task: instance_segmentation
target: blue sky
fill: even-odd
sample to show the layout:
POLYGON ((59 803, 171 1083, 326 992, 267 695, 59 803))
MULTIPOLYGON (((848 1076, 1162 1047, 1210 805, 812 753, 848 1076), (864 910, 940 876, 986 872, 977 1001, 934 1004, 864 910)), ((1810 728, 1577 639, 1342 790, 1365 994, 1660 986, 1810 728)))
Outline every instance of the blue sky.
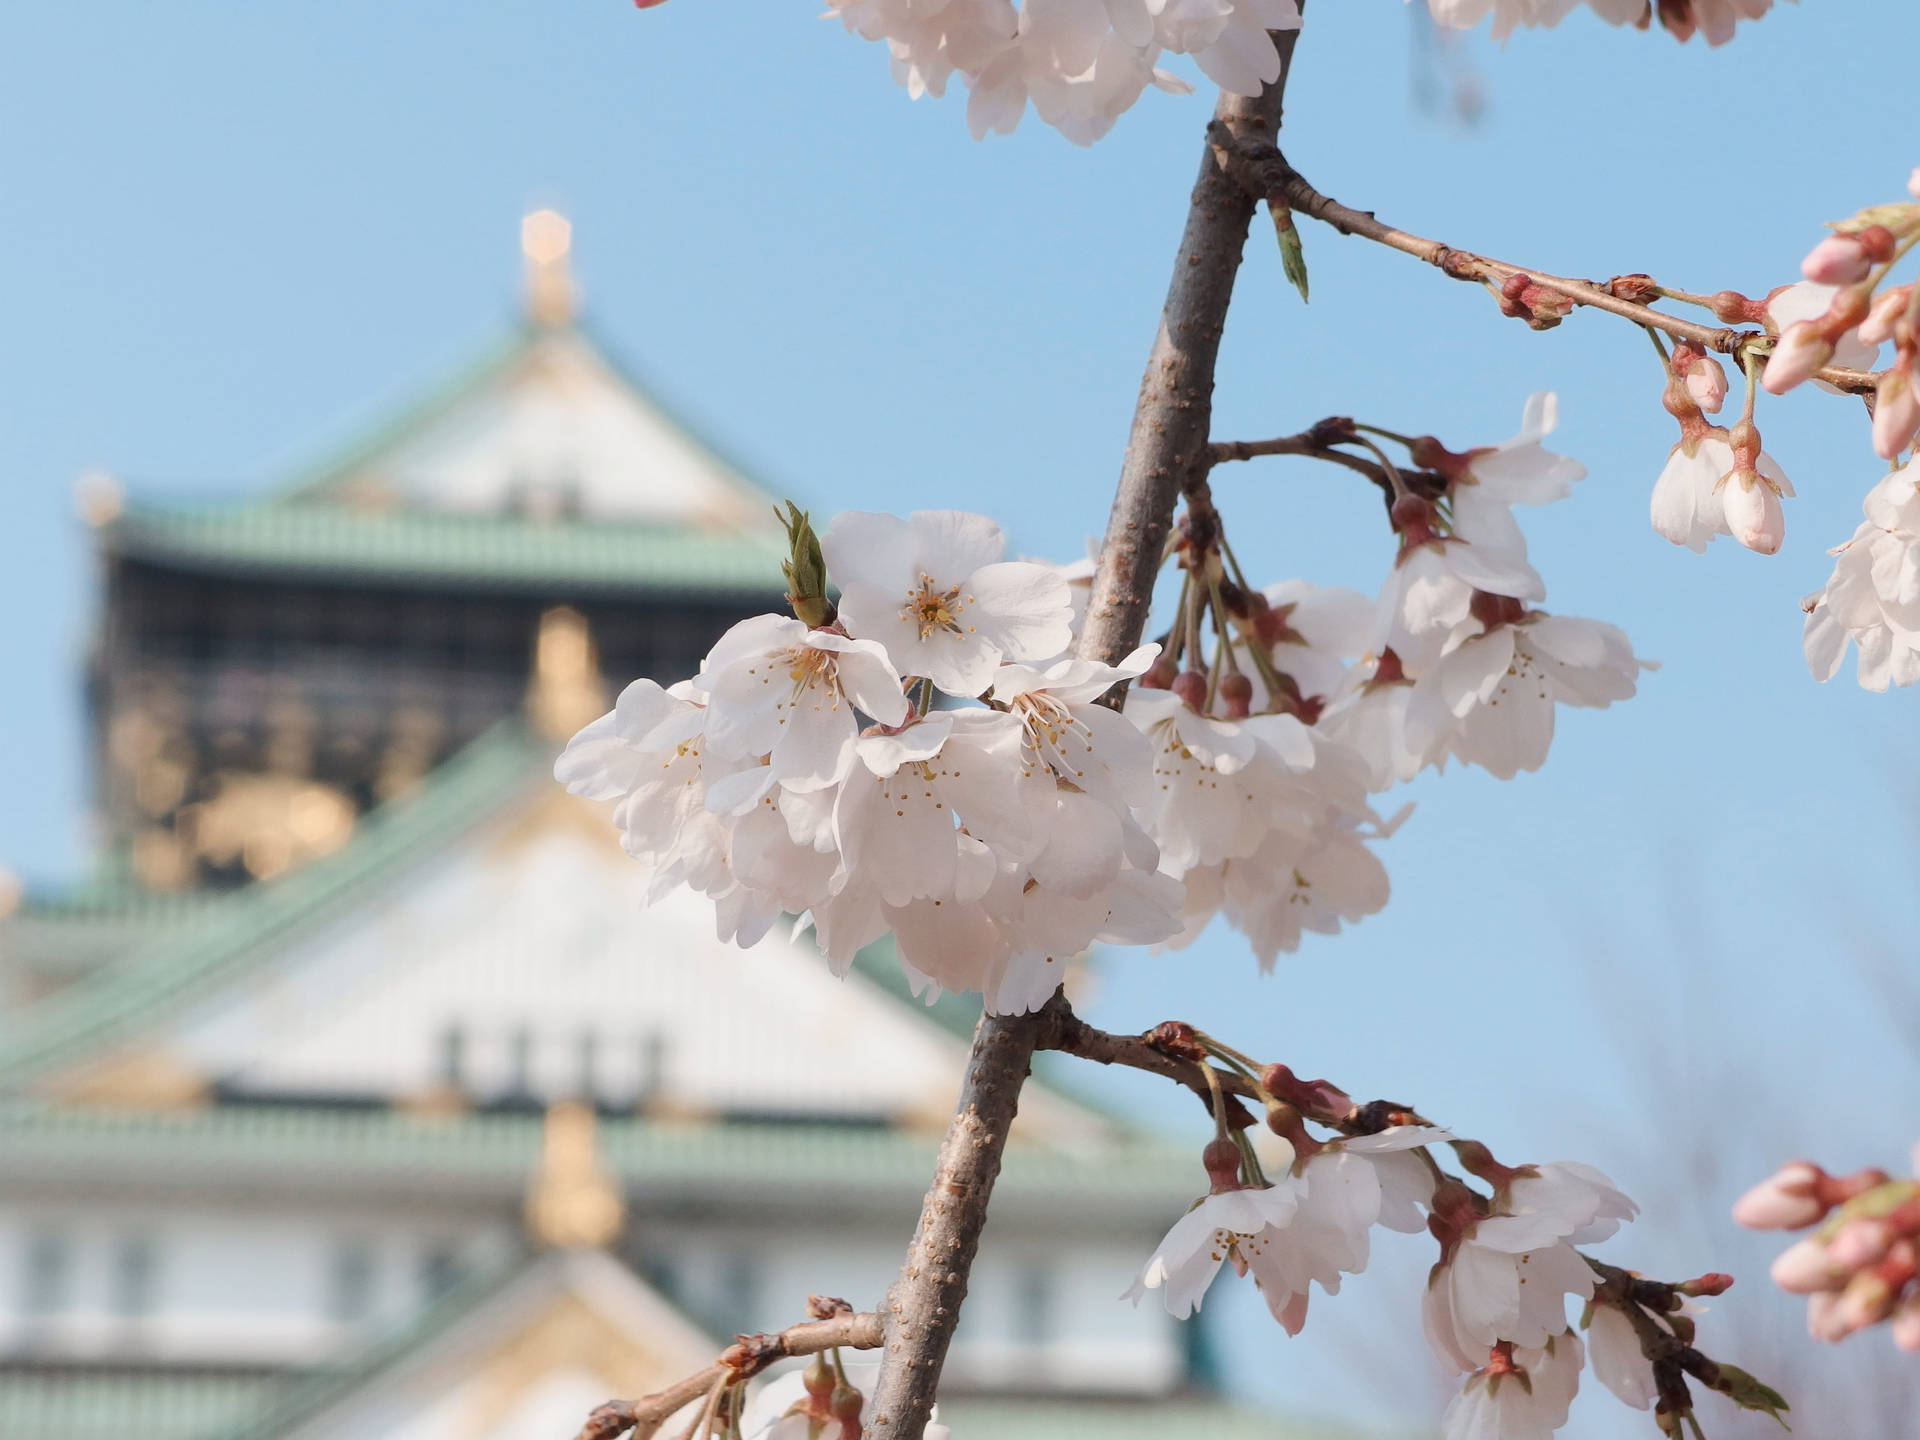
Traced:
MULTIPOLYGON (((767 481, 821 511, 957 505, 996 514, 1026 552, 1072 555, 1103 523, 1209 103, 1152 94, 1089 152, 1028 121, 1012 140, 969 141, 957 99, 911 103, 888 82, 884 56, 801 6, 473 4, 175 4, 16 8, 0 25, 0 395, 0 641, 9 683, 0 721, 0 861, 35 878, 71 873, 86 850, 79 680, 94 576, 69 495, 77 473, 102 466, 147 495, 246 493, 313 459, 495 338, 514 316, 519 214, 540 203, 568 211, 592 318, 660 392, 767 481)), ((1314 301, 1302 307, 1257 233, 1224 346, 1215 433, 1257 438, 1339 412, 1466 446, 1509 436, 1532 388, 1561 393, 1560 448, 1591 470, 1574 500, 1524 517, 1551 608, 1619 623, 1663 668, 1613 711, 1565 713, 1548 767, 1509 784, 1467 771, 1416 784, 1416 816, 1384 850, 1397 892, 1389 910, 1337 941, 1316 939, 1268 980, 1225 934, 1175 957, 1122 956, 1101 981, 1096 1018, 1129 1029, 1177 1014, 1357 1091, 1410 1100, 1517 1159, 1596 1158, 1650 1197, 1670 1189, 1661 1144, 1678 1127, 1738 1128, 1755 1166, 1813 1144, 1840 1163, 1897 1162, 1900 1122, 1822 1113, 1824 1096, 1877 1096, 1909 1118, 1917 1088, 1856 962, 1865 947, 1911 951, 1915 696, 1812 684, 1799 657, 1797 599, 1820 584, 1878 469, 1857 403, 1801 392, 1762 407, 1761 428, 1798 487, 1781 556, 1677 551, 1648 530, 1647 494, 1673 436, 1645 340, 1597 315, 1536 335, 1414 261, 1305 225, 1314 301), (1692 1074, 1728 1075, 1759 1056, 1763 1104, 1701 1114, 1692 1074)), ((1761 291, 1790 279, 1819 222, 1900 194, 1913 154, 1910 97, 1881 79, 1879 57, 1920 46, 1920 13, 1906 0, 1787 6, 1719 52, 1588 22, 1462 49, 1490 99, 1481 124, 1463 128, 1414 104, 1415 31, 1397 0, 1319 0, 1288 97, 1288 154, 1326 191, 1415 231, 1565 274, 1649 270, 1688 288, 1761 291)), ((1273 460, 1220 473, 1215 492, 1250 570, 1373 588, 1391 552, 1374 493, 1341 470, 1273 460)), ((1239 1348, 1255 1391, 1314 1407, 1418 1414, 1423 1396, 1328 1379, 1332 1340, 1284 1349, 1256 1331, 1239 1348)), ((1154 1089, 1091 1077, 1161 1114, 1192 1118, 1154 1089)), ((1740 1303, 1784 1311, 1755 1275, 1740 1303)))

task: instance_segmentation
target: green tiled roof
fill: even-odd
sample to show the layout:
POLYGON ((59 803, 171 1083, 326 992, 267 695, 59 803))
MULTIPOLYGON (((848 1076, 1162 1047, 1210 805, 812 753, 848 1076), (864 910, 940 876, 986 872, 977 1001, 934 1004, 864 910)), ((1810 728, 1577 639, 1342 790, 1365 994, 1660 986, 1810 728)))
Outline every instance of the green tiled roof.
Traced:
POLYGON ((765 595, 776 599, 781 590, 781 546, 769 535, 641 523, 567 520, 539 521, 517 516, 363 509, 341 504, 264 501, 173 507, 133 506, 105 528, 101 542, 111 552, 200 573, 442 586, 450 583, 512 588, 765 595))
MULTIPOLYGON (((543 1119, 534 1113, 472 1112, 443 1116, 388 1109, 289 1105, 228 1105, 169 1111, 120 1110, 17 1101, 0 1105, 0 1150, 21 1172, 213 1177, 278 1176, 289 1186, 309 1184, 314 1176, 388 1179, 431 1186, 517 1190, 538 1164, 543 1119)), ((696 1122, 612 1116, 598 1126, 598 1147, 604 1163, 636 1191, 773 1193, 784 1187, 923 1190, 937 1150, 937 1135, 888 1127, 804 1123, 696 1122)), ((1175 1213, 1191 1199, 1199 1177, 1193 1146, 1128 1134, 1112 1142, 1081 1148, 1010 1145, 998 1193, 1010 1198, 1080 1197, 1089 1205, 1175 1213)))
POLYGON ((190 1440, 214 1440, 234 1432, 271 1407, 288 1386, 288 1380, 273 1374, 204 1373, 189 1371, 100 1371, 56 1369, 0 1368, 0 1435, 9 1440, 190 1440))
POLYGON ((962 1398, 940 1404, 940 1418, 960 1440, 1186 1440, 1357 1440, 1360 1433, 1350 1428, 1288 1420, 1216 1399, 1197 1397, 1149 1401, 1023 1400, 973 1400, 962 1398))
POLYGON ((423 859, 535 782, 550 783, 542 759, 547 752, 515 722, 505 722, 445 762, 417 792, 371 811, 346 847, 279 880, 259 883, 240 893, 205 902, 197 922, 168 927, 149 944, 139 945, 85 978, 25 1011, 0 1031, 0 1093, 18 1089, 34 1076, 136 1032, 272 951, 293 929, 345 912, 379 887, 394 882, 411 862, 423 859))

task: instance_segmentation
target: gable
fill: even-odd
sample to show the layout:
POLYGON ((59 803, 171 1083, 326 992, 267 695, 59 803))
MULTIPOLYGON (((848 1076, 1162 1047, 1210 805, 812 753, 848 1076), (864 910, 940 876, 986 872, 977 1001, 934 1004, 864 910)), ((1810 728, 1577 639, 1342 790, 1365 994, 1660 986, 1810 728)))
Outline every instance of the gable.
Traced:
POLYGON ((296 493, 303 500, 328 500, 368 509, 398 509, 467 515, 523 514, 539 520, 579 517, 684 525, 696 529, 768 529, 771 501, 658 406, 577 328, 531 330, 504 356, 438 399, 409 415, 350 459, 296 493))

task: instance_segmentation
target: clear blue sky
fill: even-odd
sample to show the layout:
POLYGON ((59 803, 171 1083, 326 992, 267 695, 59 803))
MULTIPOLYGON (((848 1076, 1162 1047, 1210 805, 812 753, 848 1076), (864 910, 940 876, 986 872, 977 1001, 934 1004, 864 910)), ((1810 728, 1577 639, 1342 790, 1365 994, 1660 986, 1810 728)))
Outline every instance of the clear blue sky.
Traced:
MULTIPOLYGON (((1081 152, 1029 119, 1013 139, 971 143, 956 101, 911 103, 888 82, 884 55, 797 6, 354 3, 248 6, 174 4, 14 7, 0 33, 0 635, 8 681, 0 721, 0 860, 35 878, 71 873, 85 851, 80 675, 93 573, 68 496, 77 473, 101 465, 147 495, 239 493, 269 484, 476 352, 513 317, 518 215, 538 203, 568 211, 592 317, 665 396, 768 480, 821 510, 960 505, 1002 517, 1026 552, 1072 555, 1102 524, 1209 104, 1150 94, 1099 147, 1081 152)), ((1674 550, 1647 528, 1647 494, 1672 437, 1644 339, 1594 315, 1537 336, 1415 262, 1307 226, 1314 301, 1303 309, 1256 236, 1225 345, 1215 427, 1221 438, 1284 433, 1333 411, 1467 445, 1505 438, 1534 387, 1561 392, 1561 447, 1591 468, 1574 500, 1525 519, 1553 609, 1616 621, 1663 667, 1626 706, 1566 714, 1547 769, 1507 784, 1473 771, 1421 782, 1415 819, 1385 848, 1397 895, 1389 911, 1338 941, 1316 940, 1268 980, 1226 935, 1176 957, 1125 956, 1107 970, 1097 1018, 1132 1029, 1176 1013, 1358 1091, 1410 1100, 1517 1159, 1597 1158, 1651 1198, 1664 1188, 1653 1130, 1700 1120, 1676 1078, 1651 1112, 1629 1062, 1687 1077, 1762 1058, 1780 1097, 1727 1118, 1764 1158, 1808 1144, 1818 1112, 1798 1091, 1888 1097, 1881 1143, 1908 1129, 1916 1092, 1852 969, 1863 943, 1910 953, 1916 769, 1907 758, 1920 697, 1812 684, 1799 658, 1797 598, 1820 584, 1878 470, 1857 405, 1801 392, 1762 410, 1769 447, 1799 485, 1782 556, 1674 550)), ((1787 6, 1719 52, 1591 23, 1464 48, 1491 98, 1483 123, 1464 129, 1413 104, 1414 29, 1398 0, 1318 0, 1288 100, 1288 153, 1327 191, 1414 230, 1568 274, 1649 270, 1694 289, 1785 283, 1822 220, 1898 194, 1915 154, 1910 96, 1882 80, 1880 57, 1920 49, 1920 12, 1907 0, 1787 6)), ((1221 473, 1216 494, 1255 572, 1373 587, 1389 554, 1374 494, 1342 471, 1274 461, 1221 473)), ((1347 1405, 1326 1340, 1281 1347, 1262 1330, 1245 1346, 1255 1390, 1314 1406, 1347 1405)), ((1867 1160, 1875 1129, 1838 1123, 1822 1142, 1837 1161, 1867 1160)), ((1372 1383, 1362 1404, 1418 1414, 1422 1395, 1372 1383)), ((1158 1092, 1087 1076, 1183 1119, 1158 1092)), ((1783 1308, 1754 1275, 1743 1303, 1783 1308)))

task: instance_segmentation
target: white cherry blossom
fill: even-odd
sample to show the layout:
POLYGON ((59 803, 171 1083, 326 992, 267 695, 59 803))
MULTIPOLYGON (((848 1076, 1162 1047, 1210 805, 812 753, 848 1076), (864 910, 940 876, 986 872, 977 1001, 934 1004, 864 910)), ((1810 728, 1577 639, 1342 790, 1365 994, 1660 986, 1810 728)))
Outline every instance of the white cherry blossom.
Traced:
MULTIPOLYGON (((1403 521, 1400 552, 1380 592, 1370 650, 1377 655, 1392 648, 1410 672, 1417 672, 1438 655, 1450 631, 1467 619, 1475 591, 1525 601, 1544 600, 1545 584, 1526 559, 1524 551, 1437 534, 1430 526, 1431 507, 1424 520, 1416 511, 1403 521)), ((1398 515, 1408 501, 1395 506, 1398 515)))
POLYGON ((1525 403, 1520 433, 1499 445, 1467 451, 1448 491, 1454 533, 1467 540, 1524 555, 1524 542, 1510 508, 1516 505, 1540 506, 1566 498, 1587 472, 1583 463, 1544 449, 1540 442, 1557 427, 1557 396, 1546 390, 1531 395, 1525 403))
MULTIPOLYGON (((1769 517, 1747 517, 1738 531, 1728 513, 1729 491, 1740 484, 1727 481, 1739 465, 1725 429, 1714 427, 1675 444, 1655 484, 1650 501, 1650 518, 1655 531, 1670 541, 1701 554, 1716 535, 1740 535, 1749 548, 1765 548, 1750 542, 1763 531, 1755 527, 1769 517)), ((1764 507, 1770 499, 1777 517, 1779 496, 1794 496, 1793 486, 1772 456, 1762 451, 1754 467, 1763 482, 1771 482, 1772 492, 1755 495, 1743 486, 1736 504, 1756 503, 1764 507)), ((1742 518, 1745 512, 1736 509, 1734 519, 1742 518)), ((1769 490, 1764 484, 1751 489, 1769 490)))
POLYGON ((1813 678, 1825 682, 1838 672, 1850 641, 1858 649, 1858 682, 1866 689, 1883 692, 1889 685, 1906 686, 1920 678, 1920 491, 1920 460, 1913 460, 1880 480, 1867 495, 1863 508, 1866 517, 1851 539, 1831 551, 1837 563, 1825 586, 1802 603, 1807 613, 1803 634, 1803 649, 1813 678))
POLYGON ((1467 621, 1449 636, 1444 653, 1416 682, 1407 701, 1404 735, 1406 751, 1439 766, 1448 755, 1508 780, 1520 771, 1535 771, 1544 761, 1554 733, 1556 704, 1599 709, 1634 695, 1639 672, 1646 664, 1635 657, 1627 637, 1616 627, 1597 621, 1526 611, 1513 621, 1467 621))
POLYGON ((1250 1267, 1257 1258, 1264 1267, 1272 1234, 1284 1231, 1293 1221, 1308 1187, 1302 1180, 1287 1173, 1273 1188, 1229 1188, 1208 1194, 1174 1224, 1123 1297, 1137 1305, 1150 1291, 1159 1290, 1169 1314, 1185 1319, 1197 1309, 1223 1263, 1232 1258, 1237 1268, 1250 1267))
POLYGON ((1584 1349, 1577 1335, 1563 1329, 1538 1348, 1516 1346, 1470 1376, 1443 1416, 1441 1440, 1547 1440, 1566 1423, 1572 1400, 1577 1393, 1584 1349))
POLYGON ((836 516, 820 543, 831 574, 841 588, 840 623, 850 635, 880 643, 901 675, 924 676, 949 694, 972 697, 987 689, 999 663, 1042 659, 1060 653, 1071 640, 1071 604, 1066 580, 1052 567, 1000 559, 1006 544, 1000 528, 985 517, 956 511, 920 511, 904 520, 888 515, 849 511, 836 516))
POLYGON ((909 707, 899 679, 880 644, 807 627, 797 619, 764 614, 741 621, 726 632, 706 657, 698 683, 707 691, 706 742, 714 752, 746 758, 768 757, 769 780, 797 790, 818 790, 838 782, 852 762, 858 726, 856 708, 886 726, 897 726, 905 720, 909 707))
MULTIPOLYGON (((1643 1353, 1634 1325, 1621 1310, 1610 1304, 1594 1305, 1586 1329, 1589 1360, 1594 1376, 1624 1404, 1640 1410, 1648 1410, 1658 1397, 1652 1365, 1643 1353)), ((1649 1319, 1667 1329, 1662 1318, 1650 1314, 1649 1319)))
POLYGON ((1475 1222, 1432 1275, 1423 1302, 1423 1317, 1434 1352, 1463 1371, 1477 1369, 1490 1346, 1505 1342, 1536 1348, 1565 1327, 1565 1297, 1590 1298, 1597 1282, 1593 1270, 1573 1246, 1603 1241, 1636 1213, 1636 1207, 1601 1172, 1574 1161, 1524 1169, 1498 1196, 1494 1213, 1475 1222))

